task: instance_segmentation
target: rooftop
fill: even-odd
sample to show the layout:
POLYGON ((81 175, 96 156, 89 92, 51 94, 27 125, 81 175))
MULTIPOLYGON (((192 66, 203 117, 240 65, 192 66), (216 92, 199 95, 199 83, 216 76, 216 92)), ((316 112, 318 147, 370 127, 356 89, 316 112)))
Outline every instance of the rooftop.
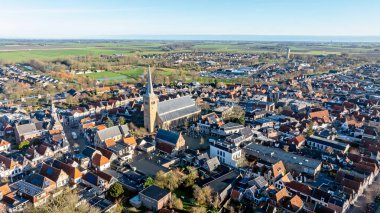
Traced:
POLYGON ((141 191, 140 194, 142 194, 155 200, 158 201, 165 197, 166 196, 171 192, 169 191, 161 188, 155 185, 151 185, 153 186, 150 186, 141 191))
POLYGON ((287 163, 294 164, 298 164, 309 168, 316 169, 321 163, 321 161, 306 157, 303 156, 290 153, 277 148, 274 148, 254 143, 252 143, 243 148, 249 154, 257 153, 256 156, 258 154, 262 156, 272 157, 275 161, 282 160, 285 164, 287 163))

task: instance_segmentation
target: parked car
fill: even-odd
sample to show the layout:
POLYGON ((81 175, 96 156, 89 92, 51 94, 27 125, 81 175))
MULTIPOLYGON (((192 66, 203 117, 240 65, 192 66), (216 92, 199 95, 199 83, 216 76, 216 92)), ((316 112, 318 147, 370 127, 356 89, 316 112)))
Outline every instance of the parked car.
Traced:
POLYGON ((77 139, 77 135, 76 132, 72 132, 72 137, 75 141, 77 139))

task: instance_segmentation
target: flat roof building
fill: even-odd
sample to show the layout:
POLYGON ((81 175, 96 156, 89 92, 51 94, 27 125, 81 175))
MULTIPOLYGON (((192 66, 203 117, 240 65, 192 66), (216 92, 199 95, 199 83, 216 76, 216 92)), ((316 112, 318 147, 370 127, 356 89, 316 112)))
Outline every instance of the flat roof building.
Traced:
POLYGON ((315 176, 321 169, 322 162, 319 160, 317 160, 298 155, 283 151, 283 150, 275 148, 265 146, 258 144, 252 143, 243 148, 245 153, 252 156, 262 159, 262 160, 273 164, 279 161, 283 161, 287 169, 293 170, 300 173, 304 173, 311 176, 315 176))

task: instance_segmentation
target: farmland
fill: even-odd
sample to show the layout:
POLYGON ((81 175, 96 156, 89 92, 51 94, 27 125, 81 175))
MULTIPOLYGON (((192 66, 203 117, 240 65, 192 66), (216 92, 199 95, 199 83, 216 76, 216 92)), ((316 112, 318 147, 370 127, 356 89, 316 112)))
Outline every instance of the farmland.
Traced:
POLYGON ((81 56, 94 56, 118 54, 127 55, 137 55, 158 53, 204 51, 240 53, 284 53, 289 47, 294 54, 309 54, 313 55, 326 54, 339 54, 343 53, 358 54, 367 54, 378 53, 380 48, 379 44, 370 45, 365 43, 349 44, 351 43, 319 43, 285 42, 248 42, 196 41, 129 41, 125 40, 115 41, 102 41, 95 40, 73 41, 36 40, 30 41, 6 41, 0 41, 0 60, 10 63, 19 63, 34 59, 45 60, 53 60, 61 58, 69 58, 81 56))

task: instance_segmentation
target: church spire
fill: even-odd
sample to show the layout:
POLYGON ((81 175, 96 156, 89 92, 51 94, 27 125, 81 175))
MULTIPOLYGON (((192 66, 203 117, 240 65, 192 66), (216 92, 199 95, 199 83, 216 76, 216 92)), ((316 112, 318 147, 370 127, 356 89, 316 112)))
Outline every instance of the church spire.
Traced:
POLYGON ((146 87, 147 87, 146 91, 146 95, 154 95, 154 93, 152 83, 150 68, 150 65, 148 65, 147 83, 146 87))

